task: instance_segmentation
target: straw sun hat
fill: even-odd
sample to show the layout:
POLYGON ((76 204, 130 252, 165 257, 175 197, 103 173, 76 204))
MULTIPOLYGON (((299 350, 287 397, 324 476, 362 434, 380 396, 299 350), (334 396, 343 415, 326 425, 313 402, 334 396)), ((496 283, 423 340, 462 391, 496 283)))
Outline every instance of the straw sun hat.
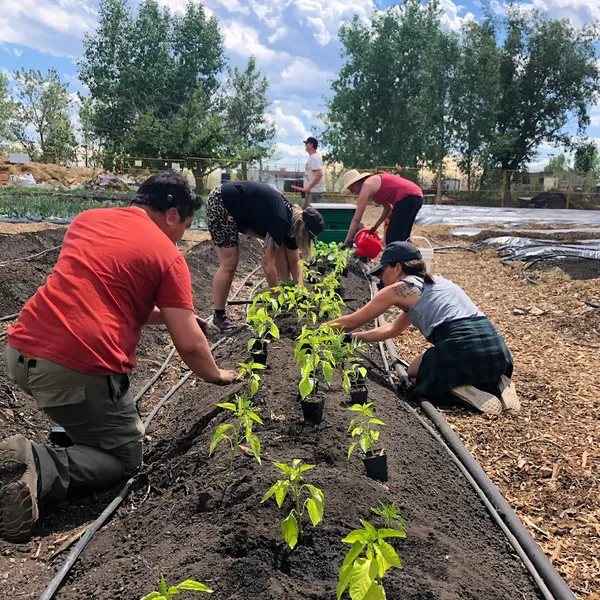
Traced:
POLYGON ((372 175, 371 173, 361 173, 357 170, 349 170, 344 174, 343 179, 343 187, 341 193, 346 192, 349 187, 353 184, 372 175))

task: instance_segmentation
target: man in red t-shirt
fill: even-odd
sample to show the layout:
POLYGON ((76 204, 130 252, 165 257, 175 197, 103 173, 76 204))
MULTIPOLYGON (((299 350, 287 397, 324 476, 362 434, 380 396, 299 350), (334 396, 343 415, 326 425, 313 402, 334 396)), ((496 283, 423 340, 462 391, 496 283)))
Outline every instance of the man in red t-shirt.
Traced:
POLYGON ((371 232, 375 232, 382 223, 390 216, 390 220, 385 239, 385 245, 395 241, 405 241, 409 238, 417 214, 423 204, 423 192, 417 184, 405 178, 383 172, 373 174, 350 170, 344 174, 342 192, 348 190, 353 194, 357 195, 357 207, 347 235, 343 245, 348 246, 356 234, 368 202, 371 198, 375 203, 383 206, 382 213, 375 225, 371 228, 371 232))
POLYGON ((39 516, 39 503, 61 501, 70 489, 96 490, 112 486, 135 471, 141 465, 144 428, 129 388, 129 376, 136 363, 135 350, 145 324, 165 324, 182 359, 196 375, 213 384, 230 384, 236 379, 236 371, 221 370, 216 364, 194 312, 189 269, 176 244, 183 236, 201 203, 182 176, 171 172, 162 172, 142 183, 130 207, 97 209, 84 212, 74 219, 65 235, 59 259, 47 281, 25 305, 16 324, 9 329, 5 361, 8 376, 22 388, 52 420, 62 426, 75 445, 65 448, 32 443, 20 434, 0 443, 0 535, 13 542, 27 541, 39 516))

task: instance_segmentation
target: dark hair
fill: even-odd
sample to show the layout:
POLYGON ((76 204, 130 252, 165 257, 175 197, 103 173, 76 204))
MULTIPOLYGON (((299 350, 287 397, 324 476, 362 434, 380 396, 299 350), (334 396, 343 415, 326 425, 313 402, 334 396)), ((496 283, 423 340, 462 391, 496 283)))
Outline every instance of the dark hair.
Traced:
POLYGON ((145 205, 164 214, 170 208, 176 208, 182 221, 191 216, 202 206, 202 199, 193 192, 184 176, 172 171, 162 171, 150 177, 142 183, 133 199, 132 203, 145 205))
POLYGON ((404 273, 408 275, 418 276, 422 278, 426 284, 434 284, 435 282, 434 278, 427 272, 427 268, 425 262, 420 259, 416 259, 410 261, 394 263, 396 264, 400 264, 404 273))

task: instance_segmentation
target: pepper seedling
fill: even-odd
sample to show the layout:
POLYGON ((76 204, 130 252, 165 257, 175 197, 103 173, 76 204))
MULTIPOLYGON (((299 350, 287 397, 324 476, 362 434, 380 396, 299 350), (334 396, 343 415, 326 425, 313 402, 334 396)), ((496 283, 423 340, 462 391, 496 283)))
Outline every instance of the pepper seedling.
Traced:
POLYGON ((348 459, 350 459, 357 445, 359 445, 366 457, 375 456, 375 447, 374 443, 379 440, 380 432, 372 428, 373 424, 382 426, 386 424, 377 418, 376 419, 371 407, 374 403, 369 403, 364 405, 355 404, 348 410, 359 413, 359 414, 351 420, 348 429, 351 434, 352 438, 358 436, 358 440, 351 443, 348 453, 348 459))
POLYGON ((332 331, 330 327, 322 327, 318 329, 311 330, 304 327, 300 335, 295 350, 295 358, 300 367, 301 377, 299 385, 300 396, 303 400, 313 392, 316 394, 317 371, 320 365, 324 378, 329 386, 333 380, 334 368, 334 361, 330 350, 326 347, 332 335, 332 331))
POLYGON ((204 584, 194 580, 189 579, 175 586, 167 586, 164 576, 161 573, 160 587, 160 591, 154 591, 140 599, 143 600, 172 600, 173 596, 177 595, 182 591, 194 591, 208 593, 213 593, 214 591, 204 584))
POLYGON ((342 386, 345 392, 349 394, 353 388, 359 385, 359 381, 364 380, 367 375, 367 370, 365 367, 355 363, 356 364, 352 364, 350 368, 344 370, 342 378, 342 386))
POLYGON ((265 369, 265 365, 250 360, 250 362, 237 364, 240 368, 237 379, 242 380, 247 379, 248 384, 247 395, 251 398, 255 396, 260 386, 260 376, 257 371, 265 369))
POLYGON ((389 529, 394 529, 406 533, 406 521, 399 513, 395 502, 388 504, 386 504, 380 501, 380 508, 371 508, 372 512, 380 517, 384 520, 385 527, 389 529))
POLYGON ((227 423, 220 425, 215 432, 209 448, 209 456, 212 455, 219 443, 226 441, 230 444, 231 454, 230 452, 229 480, 231 481, 233 473, 234 458, 244 437, 258 463, 261 464, 260 450, 261 450, 260 440, 252 431, 254 423, 264 424, 256 412, 251 399, 242 395, 237 395, 235 404, 231 402, 223 403, 218 403, 217 406, 233 413, 237 420, 235 425, 227 423), (226 433, 231 431, 231 436, 226 433))
POLYGON ((316 527, 323 519, 325 500, 322 490, 310 484, 304 483, 303 473, 314 468, 316 465, 301 465, 300 459, 294 459, 291 465, 276 462, 272 463, 284 474, 285 478, 277 481, 265 494, 261 501, 263 503, 272 496, 275 496, 276 503, 280 509, 289 491, 295 505, 281 525, 282 536, 292 551, 298 543, 303 541, 303 528, 302 523, 305 510, 307 511, 312 525, 316 527), (307 492, 309 497, 302 501, 303 492, 307 492))
POLYGON ((402 568, 402 564, 395 549, 387 542, 385 538, 405 538, 406 534, 395 529, 377 529, 367 521, 361 520, 362 528, 353 531, 341 541, 353 545, 347 554, 338 575, 337 600, 340 600, 344 592, 348 587, 351 600, 385 600, 386 596, 382 580, 387 571, 393 567, 402 568))

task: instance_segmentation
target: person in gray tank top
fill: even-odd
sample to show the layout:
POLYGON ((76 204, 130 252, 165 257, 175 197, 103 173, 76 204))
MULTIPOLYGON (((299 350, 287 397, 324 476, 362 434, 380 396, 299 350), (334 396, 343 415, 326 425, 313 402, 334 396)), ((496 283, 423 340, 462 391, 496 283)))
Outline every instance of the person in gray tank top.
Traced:
POLYGON ((363 308, 330 323, 347 331, 353 331, 371 322, 394 306, 403 312, 392 322, 369 331, 355 332, 351 335, 366 342, 377 342, 396 337, 413 324, 433 346, 412 361, 408 368, 408 375, 415 384, 415 394, 433 401, 442 401, 448 394, 452 394, 479 411, 490 414, 498 414, 505 410, 519 411, 520 405, 512 380, 513 363, 511 355, 501 335, 492 323, 459 286, 440 276, 431 276, 427 271, 419 249, 409 242, 393 242, 384 249, 380 263, 368 272, 382 279, 384 286, 363 308))

